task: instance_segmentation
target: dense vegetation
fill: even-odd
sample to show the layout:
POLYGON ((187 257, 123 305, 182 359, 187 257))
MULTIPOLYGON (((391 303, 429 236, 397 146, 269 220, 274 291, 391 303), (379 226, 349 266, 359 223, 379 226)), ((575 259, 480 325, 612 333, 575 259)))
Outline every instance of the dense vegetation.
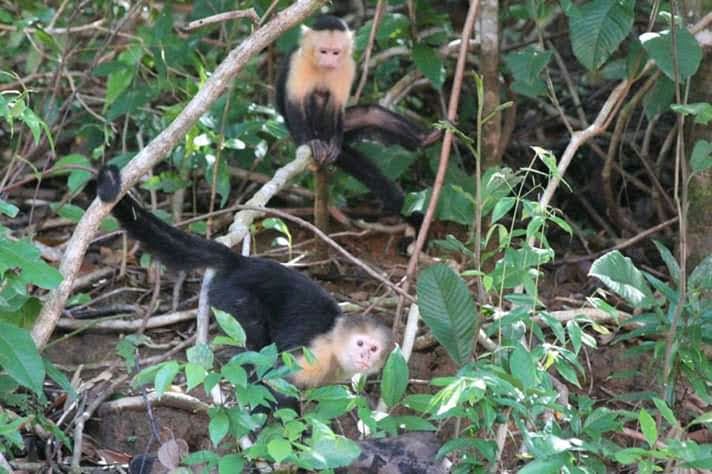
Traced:
POLYGON ((158 452, 159 463, 178 472, 196 464, 232 473, 259 463, 330 471, 353 463, 366 446, 360 438, 394 439, 406 432, 434 432, 438 442, 437 458, 412 461, 459 472, 588 473, 712 469, 710 327, 712 320, 712 248, 706 216, 712 215, 710 2, 696 2, 696 12, 683 2, 617 0, 496 2, 491 0, 336 1, 326 7, 319 1, 83 2, 0 1, 0 383, 0 470, 71 469, 106 463, 125 464, 131 455, 158 452), (208 342, 194 333, 201 275, 173 275, 126 239, 106 206, 93 205, 82 191, 100 165, 116 163, 158 216, 189 231, 236 245, 245 235, 254 252, 310 269, 343 302, 345 311, 371 312, 393 324, 398 342, 376 384, 363 380, 299 392, 284 379, 294 368, 294 357, 273 347, 228 357, 246 343, 243 330, 233 317, 216 310, 208 342), (279 60, 298 43, 299 24, 319 8, 343 16, 355 32, 355 57, 360 68, 353 101, 377 103, 445 132, 444 140, 416 152, 365 140, 360 146, 408 195, 403 212, 426 211, 424 256, 402 257, 390 240, 398 225, 374 225, 378 203, 354 178, 331 169, 327 174, 333 239, 356 259, 314 244, 312 228, 292 216, 309 217, 318 180, 304 166, 272 101, 279 60), (130 450, 106 442, 89 418, 105 419, 136 404, 148 434, 130 450), (304 413, 278 409, 270 417, 252 411, 272 398, 264 383, 279 392, 302 396, 304 413), (260 189, 277 216, 239 209, 260 189), (205 443, 188 442, 173 433, 194 423, 205 443), (161 405, 184 414, 164 424, 153 409, 161 405), (276 172, 294 179, 266 190, 276 172), (213 15, 237 9, 244 13, 216 19, 213 15), (112 334, 102 339, 79 339, 103 332, 112 334), (416 367, 412 361, 419 353, 428 359, 416 367), (260 383, 247 382, 252 370, 260 383))

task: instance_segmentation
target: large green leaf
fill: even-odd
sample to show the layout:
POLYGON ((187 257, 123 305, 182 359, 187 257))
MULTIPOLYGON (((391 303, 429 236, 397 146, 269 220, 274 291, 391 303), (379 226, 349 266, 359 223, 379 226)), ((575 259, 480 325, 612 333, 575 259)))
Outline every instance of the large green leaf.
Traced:
POLYGON ((594 0, 568 12, 570 33, 573 52, 579 61, 590 70, 598 69, 611 55, 630 32, 633 24, 634 16, 634 0, 594 0))
POLYGON ((381 388, 381 394, 385 403, 389 407, 395 406, 401 399, 408 385, 409 375, 407 363, 399 348, 397 346, 390 354, 386 362, 383 372, 381 388))
POLYGON ((594 276, 600 280, 613 291, 623 298, 634 307, 644 309, 650 308, 655 302, 651 291, 641 272, 635 267, 630 258, 624 256, 617 250, 606 254, 594 261, 589 272, 589 276, 594 276))
POLYGON ((412 54, 413 59, 416 65, 423 75, 430 80, 435 88, 440 89, 445 81, 445 69, 442 58, 439 56, 434 48, 422 43, 418 43, 413 47, 412 54))
POLYGON ((445 347, 451 357, 460 365, 464 365, 470 358, 472 352, 476 317, 474 303, 465 282, 451 269, 446 264, 436 264, 427 268, 420 273, 417 284, 418 303, 423 320, 429 326, 438 342, 445 347))
MULTIPOLYGON (((673 40, 671 30, 666 30, 661 32, 649 32, 639 36, 643 46, 649 55, 668 78, 675 80, 673 61, 673 40)), ((693 75, 697 70, 700 64, 702 57, 702 51, 695 37, 686 28, 679 28, 675 31, 677 35, 676 42, 677 49, 676 54, 679 70, 680 80, 684 80, 693 75)))
POLYGON ((0 321, 0 368, 8 375, 19 384, 31 390, 39 396, 42 392, 42 386, 45 376, 45 366, 28 331, 0 321))

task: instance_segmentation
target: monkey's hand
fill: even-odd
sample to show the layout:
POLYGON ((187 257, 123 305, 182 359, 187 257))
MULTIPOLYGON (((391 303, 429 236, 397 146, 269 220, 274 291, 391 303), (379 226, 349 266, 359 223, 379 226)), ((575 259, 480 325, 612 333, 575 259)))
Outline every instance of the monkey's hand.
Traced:
POLYGON ((312 152, 313 160, 320 166, 325 166, 335 161, 338 157, 339 151, 335 145, 316 139, 307 142, 312 152))

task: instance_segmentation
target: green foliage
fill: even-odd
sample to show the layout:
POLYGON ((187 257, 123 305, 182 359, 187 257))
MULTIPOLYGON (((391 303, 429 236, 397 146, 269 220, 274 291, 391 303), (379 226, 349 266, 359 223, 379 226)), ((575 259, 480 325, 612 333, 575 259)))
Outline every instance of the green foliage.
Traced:
POLYGON ((477 316, 472 298, 463 280, 445 264, 437 264, 429 267, 420 273, 417 284, 418 302, 423 319, 430 328, 438 342, 446 348, 449 354, 459 365, 463 365, 470 360, 477 316))
POLYGON ((505 62, 514 77, 514 82, 511 88, 518 93, 530 97, 534 97, 545 94, 547 90, 545 82, 541 77, 542 72, 550 61, 552 54, 550 51, 541 51, 535 47, 530 47, 522 51, 511 53, 505 56, 505 62))
POLYGON ((567 12, 573 52, 579 61, 590 70, 597 69, 604 64, 630 32, 633 26, 635 1, 631 0, 592 0, 580 6, 571 9, 567 12))
POLYGON ((29 389, 38 397, 43 397, 42 386, 45 376, 45 367, 41 358, 28 331, 0 321, 0 369, 17 383, 29 389))
POLYGON ((438 89, 442 88, 446 75, 445 67, 442 60, 435 49, 425 44, 418 43, 414 46, 412 53, 415 64, 422 74, 431 81, 434 87, 438 89))
POLYGON ((589 274, 599 279, 620 296, 635 308, 646 309, 650 308, 655 303, 653 295, 649 287, 646 283, 643 274, 635 267, 630 258, 624 256, 618 251, 613 251, 601 257, 593 262, 589 274))
POLYGON ((676 76, 674 62, 676 61, 680 80, 684 80, 696 73, 702 58, 702 50, 693 35, 685 28, 678 28, 674 31, 677 36, 674 43, 672 30, 667 30, 660 32, 651 32, 642 34, 640 39, 649 56, 654 60, 656 64, 669 79, 674 81, 676 76), (675 43, 676 49, 673 49, 675 43))

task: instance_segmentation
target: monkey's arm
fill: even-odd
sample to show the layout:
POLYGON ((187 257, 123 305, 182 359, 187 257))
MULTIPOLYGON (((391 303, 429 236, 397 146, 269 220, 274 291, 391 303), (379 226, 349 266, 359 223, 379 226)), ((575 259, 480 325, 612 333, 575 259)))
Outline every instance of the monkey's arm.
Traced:
POLYGON ((362 106, 352 106, 346 109, 344 120, 345 142, 348 144, 365 137, 371 137, 388 144, 398 144, 412 150, 430 145, 438 140, 443 133, 439 130, 428 131, 418 126, 403 116, 378 105, 364 105, 362 106))
POLYGON ((292 381, 296 386, 303 388, 317 387, 329 383, 336 383, 341 381, 335 379, 338 371, 336 359, 333 354, 334 349, 331 343, 325 338, 317 338, 309 348, 315 359, 313 364, 308 363, 306 358, 302 355, 297 358, 297 362, 302 369, 294 374, 292 381))

